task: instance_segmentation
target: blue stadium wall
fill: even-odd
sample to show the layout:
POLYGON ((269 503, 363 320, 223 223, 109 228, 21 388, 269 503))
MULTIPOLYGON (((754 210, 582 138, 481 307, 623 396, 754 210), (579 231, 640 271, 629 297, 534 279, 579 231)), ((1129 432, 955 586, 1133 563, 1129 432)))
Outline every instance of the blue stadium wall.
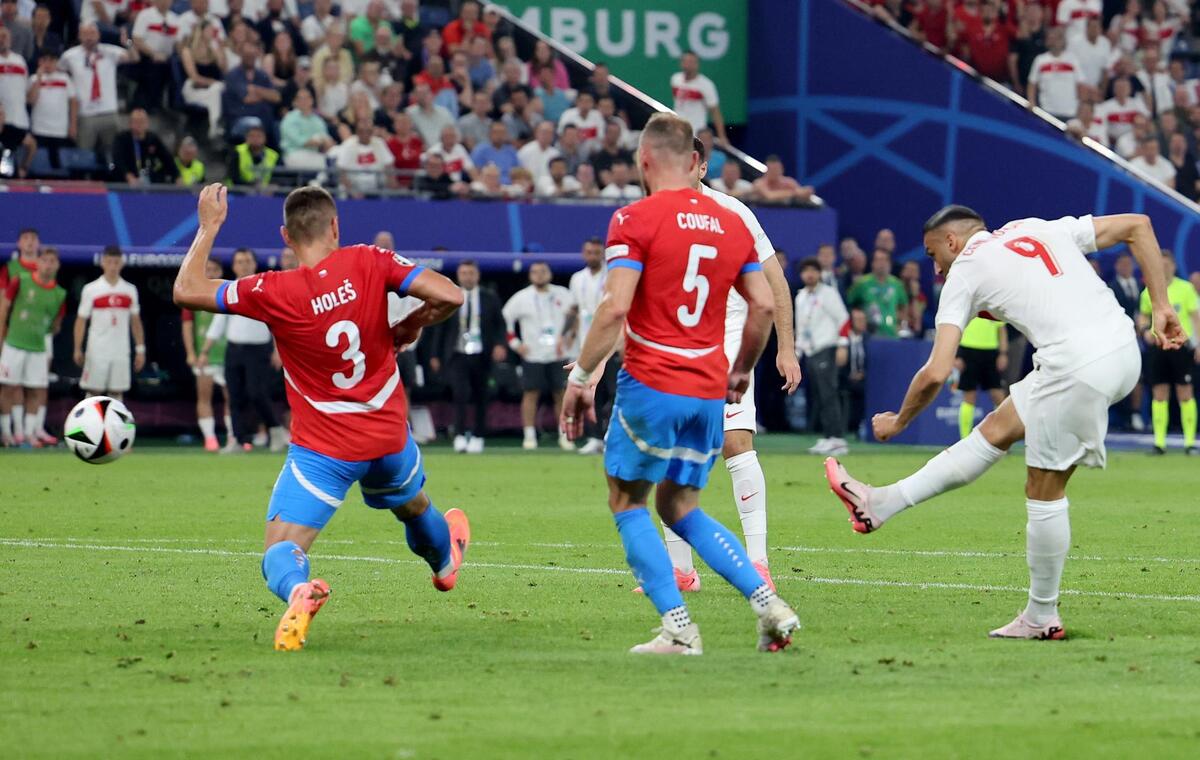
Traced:
POLYGON ((749 123, 745 148, 754 156, 778 153, 787 165, 838 209, 841 233, 853 235, 866 247, 880 227, 890 227, 897 233, 899 258, 920 257, 920 223, 939 207, 953 201, 976 207, 994 228, 1009 219, 1136 211, 1151 215, 1163 247, 1174 250, 1184 272, 1200 267, 1197 218, 1192 208, 1136 178, 1098 154, 1067 139, 1059 130, 976 82, 972 76, 935 57, 840 0, 750 0, 749 123))

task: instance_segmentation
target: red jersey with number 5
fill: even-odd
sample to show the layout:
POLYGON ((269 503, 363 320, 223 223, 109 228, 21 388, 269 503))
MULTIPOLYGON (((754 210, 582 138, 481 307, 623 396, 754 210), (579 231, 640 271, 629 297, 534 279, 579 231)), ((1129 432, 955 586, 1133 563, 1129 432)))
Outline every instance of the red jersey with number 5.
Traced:
POLYGON ((217 295, 218 310, 259 320, 269 325, 282 361, 292 419, 291 431, 293 443, 334 458, 353 461, 374 459, 402 450, 408 438, 407 405, 394 352, 387 310, 387 293, 395 290, 402 295, 423 269, 391 251, 365 244, 337 249, 317 265, 284 272, 263 272, 221 286, 217 295))
POLYGON ((627 267, 642 272, 626 323, 625 369, 640 382, 662 392, 709 399, 726 397, 728 364, 723 348, 726 306, 732 284, 744 273, 761 270, 752 235, 738 215, 691 188, 657 192, 614 213, 609 227, 606 254, 608 269, 627 267))

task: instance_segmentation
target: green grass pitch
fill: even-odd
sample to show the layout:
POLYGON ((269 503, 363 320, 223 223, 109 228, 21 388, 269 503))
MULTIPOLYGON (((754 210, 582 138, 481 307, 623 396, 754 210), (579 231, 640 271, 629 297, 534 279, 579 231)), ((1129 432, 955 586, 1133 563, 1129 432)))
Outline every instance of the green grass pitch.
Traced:
MULTIPOLYGON (((440 507, 462 506, 471 517, 475 541, 455 592, 438 595, 393 518, 364 508, 355 489, 311 554, 314 572, 330 581, 334 592, 301 653, 274 653, 270 642, 282 605, 264 588, 259 569, 263 510, 282 458, 263 455, 229 458, 178 449, 144 449, 110 466, 88 467, 64 453, 0 455, 0 744, 6 757, 269 757, 468 758, 1051 757, 1055 758, 1200 757, 1200 467, 1180 456, 1112 455, 1108 472, 1080 472, 1072 485, 1073 546, 1061 609, 1070 639, 1060 643, 990 641, 986 631, 1009 620, 1024 604, 1022 459, 1012 455, 976 484, 904 514, 878 534, 857 537, 822 481, 820 459, 801 455, 797 438, 776 438, 761 442, 769 487, 772 565, 781 592, 799 611, 805 627, 781 656, 756 653, 753 618, 744 600, 703 567, 703 592, 687 597, 706 641, 702 658, 634 658, 624 650, 648 638, 657 619, 647 600, 635 595, 607 508, 599 458, 500 449, 469 459, 435 447, 427 451, 428 491, 440 507)), ((865 447, 847 459, 852 473, 879 483, 903 476, 927 459, 929 451, 865 447)), ((738 527, 727 476, 718 464, 703 504, 729 527, 738 527)))

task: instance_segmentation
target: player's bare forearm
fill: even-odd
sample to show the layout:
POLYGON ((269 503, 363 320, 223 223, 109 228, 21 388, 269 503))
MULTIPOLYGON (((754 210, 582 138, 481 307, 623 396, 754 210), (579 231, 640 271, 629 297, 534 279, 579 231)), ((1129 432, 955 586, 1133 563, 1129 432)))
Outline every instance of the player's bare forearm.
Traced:
POLYGON ((4 296, 0 294, 0 344, 2 344, 6 336, 7 330, 8 318, 10 310, 10 305, 8 299, 4 296))
POLYGON ((87 323, 86 319, 82 317, 78 317, 75 322, 73 330, 73 334, 74 352, 81 353, 83 349, 84 337, 87 323))
POLYGON ((412 327, 423 327, 439 323, 450 317, 463 303, 463 292, 448 278, 436 272, 426 269, 418 274, 409 287, 408 294, 425 302, 404 320, 405 325, 412 327))
POLYGON ((174 284, 173 297, 175 304, 185 308, 214 312, 218 311, 216 301, 217 292, 224 280, 211 280, 204 273, 217 235, 226 217, 228 208, 227 204, 226 187, 215 183, 203 188, 198 203, 199 229, 181 265, 174 284))
POLYGON ((757 363, 768 339, 772 321, 776 316, 775 297, 766 277, 762 272, 752 271, 739 276, 734 284, 735 290, 746 300, 748 307, 748 315, 742 338, 741 348, 731 368, 731 373, 749 373, 757 363))
POLYGON ((590 374, 602 369, 602 365, 613 352, 621 335, 625 319, 625 313, 615 308, 606 299, 598 308, 581 350, 580 355, 576 363, 582 370, 590 374))
POLYGON ((775 256, 762 263, 764 276, 765 275, 773 297, 774 311, 773 321, 780 352, 788 352, 795 358, 795 342, 791 291, 782 267, 775 256))
POLYGON ((1141 268, 1152 303, 1156 305, 1167 303, 1167 285, 1161 261, 1161 250, 1149 217, 1143 214, 1118 214, 1094 218, 1097 250, 1101 250, 1122 243, 1127 245, 1141 268))
POLYGON ((900 426, 905 427, 933 401, 953 370, 962 333, 960 329, 952 325, 940 324, 937 328, 934 345, 928 360, 916 374, 911 382, 897 417, 900 426))

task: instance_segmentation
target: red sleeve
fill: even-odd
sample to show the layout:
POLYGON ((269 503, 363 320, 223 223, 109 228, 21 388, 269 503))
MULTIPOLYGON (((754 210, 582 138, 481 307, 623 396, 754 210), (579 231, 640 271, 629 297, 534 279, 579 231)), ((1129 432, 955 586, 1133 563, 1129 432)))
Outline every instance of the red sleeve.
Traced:
POLYGON ((286 278, 280 276, 285 273, 275 271, 267 271, 222 284, 218 290, 217 299, 218 311, 244 316, 271 324, 274 317, 284 311, 288 302, 286 290, 286 278))
POLYGON ((4 288, 6 298, 7 298, 10 303, 15 301, 19 290, 20 280, 18 277, 11 277, 8 281, 4 288))
POLYGON ((406 295, 409 287, 414 279, 425 269, 394 251, 373 246, 362 246, 367 253, 371 255, 376 267, 381 271, 389 289, 397 291, 401 296, 406 295))
POLYGON ((617 210, 612 216, 608 230, 605 255, 608 268, 628 267, 641 271, 645 263, 646 241, 642 219, 646 210, 638 208, 639 203, 617 210))
POLYGON ((181 321, 186 322, 194 321, 194 315, 192 311, 187 309, 181 309, 181 321))
POLYGON ((56 319, 64 319, 66 312, 66 303, 65 298, 60 305, 59 310, 56 316, 56 319))

